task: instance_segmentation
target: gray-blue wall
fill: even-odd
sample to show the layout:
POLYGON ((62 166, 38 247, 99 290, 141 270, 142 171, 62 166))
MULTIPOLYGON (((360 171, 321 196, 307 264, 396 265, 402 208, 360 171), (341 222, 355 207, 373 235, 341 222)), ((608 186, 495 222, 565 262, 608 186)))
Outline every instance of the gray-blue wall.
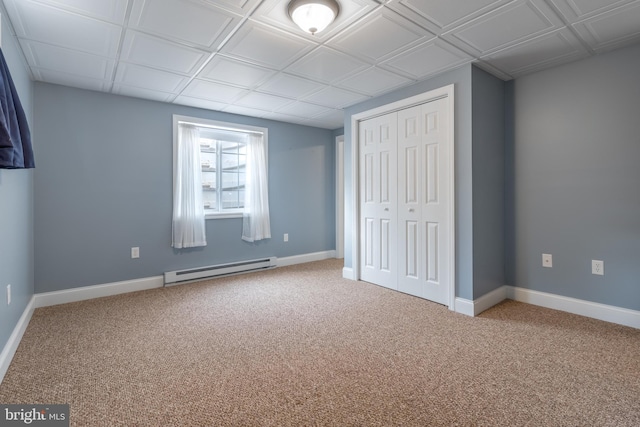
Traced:
POLYGON ((472 67, 472 142, 473 162, 472 166, 473 198, 473 300, 505 284, 504 246, 505 194, 505 154, 505 82, 478 68, 472 67))
POLYGON ((507 236, 506 243, 507 279, 511 285, 640 311, 640 46, 637 45, 523 77, 510 84, 509 91, 513 108, 513 123, 508 126, 507 165, 507 236), (596 276, 591 274, 591 259, 604 260, 605 276, 596 276), (553 254, 553 268, 542 268, 541 253, 553 254))
MULTIPOLYGON (((33 170, 12 170, 0 169, 0 352, 3 349, 34 292, 33 264, 33 170), (11 306, 6 304, 6 287, 11 283, 12 295, 11 306)), ((32 85, 26 66, 15 37, 10 31, 10 25, 2 13, 2 49, 29 123, 33 125, 32 112, 32 85)), ((34 149, 38 163, 37 145, 34 149)), ((33 137, 35 143, 35 131, 33 137)))
POLYGON ((35 83, 35 129, 40 137, 38 149, 38 167, 35 174, 35 292, 44 292, 159 275, 166 271, 269 256, 285 257, 335 249, 334 142, 332 131, 83 90, 42 83, 35 83), (171 248, 172 186, 172 114, 178 114, 266 127, 269 131, 269 179, 272 239, 252 244, 241 240, 242 219, 207 220, 207 248, 177 251, 171 248), (130 259, 130 249, 133 245, 140 247, 140 259, 130 259), (289 243, 283 243, 283 233, 289 233, 289 243))

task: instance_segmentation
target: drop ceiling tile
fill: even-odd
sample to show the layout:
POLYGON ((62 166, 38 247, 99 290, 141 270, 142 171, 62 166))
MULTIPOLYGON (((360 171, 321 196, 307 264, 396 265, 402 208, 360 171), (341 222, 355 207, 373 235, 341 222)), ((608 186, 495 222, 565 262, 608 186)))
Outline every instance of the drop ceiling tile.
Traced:
POLYGON ((184 76, 137 65, 124 63, 120 63, 118 66, 115 79, 115 83, 120 83, 124 85, 170 93, 178 93, 186 84, 189 80, 184 76))
POLYGON ((432 0, 427 2, 423 0, 399 0, 401 1, 390 2, 389 7, 409 19, 413 20, 431 31, 439 33, 452 28, 488 12, 502 5, 507 3, 512 0, 432 0))
POLYGON ((517 0, 501 7, 494 11, 473 20, 445 34, 443 38, 458 46, 465 47, 467 51, 472 51, 477 54, 481 55, 505 48, 523 41, 552 31, 564 27, 563 23, 551 8, 542 0, 517 0))
POLYGON ((336 108, 340 109, 354 104, 369 98, 368 96, 352 92, 332 86, 327 86, 322 90, 302 99, 311 103, 312 103, 332 108, 336 108))
POLYGON ((353 56, 360 58, 373 64, 377 63, 399 52, 421 42, 434 37, 434 35, 397 14, 389 10, 382 8, 370 14, 329 41, 327 45, 353 56))
POLYGON ((60 46, 85 52, 112 58, 116 56, 122 30, 119 26, 45 5, 24 0, 7 3, 8 10, 11 15, 11 20, 18 37, 60 46))
POLYGON ((301 59, 287 68, 287 72, 326 83, 331 83, 344 78, 352 74, 369 67, 371 65, 345 54, 329 48, 321 46, 301 59))
POLYGON ((108 92, 111 85, 109 81, 93 79, 67 73, 44 69, 32 68, 33 74, 36 80, 66 86, 102 92, 108 92))
POLYGON ((298 102, 291 103, 277 110, 277 112, 287 114, 293 116, 303 117, 308 119, 321 114, 325 114, 331 110, 329 108, 320 106, 313 104, 297 101, 298 102))
POLYGON ((461 50, 442 40, 438 39, 434 39, 406 51, 386 61, 382 65, 383 67, 409 76, 414 79, 421 79, 437 73, 446 69, 450 69, 471 61, 473 58, 461 50))
POLYGON ((390 91, 399 87, 413 82, 413 80, 376 67, 371 67, 339 82, 337 86, 371 96, 373 96, 390 91))
POLYGON ((195 72, 204 62, 210 54, 205 51, 185 46, 146 34, 131 30, 127 30, 122 49, 121 60, 173 72, 184 74, 189 74, 195 72))
POLYGON ((268 111, 275 111, 294 101, 290 99, 256 92, 251 92, 234 103, 234 105, 268 111))
POLYGON ((226 106, 223 111, 227 113, 231 113, 245 116, 262 118, 262 117, 269 112, 252 108, 251 108, 234 105, 226 106))
POLYGON ((30 66, 84 77, 92 79, 103 80, 111 80, 115 69, 115 61, 104 57, 89 54, 77 51, 24 39, 20 39, 20 44, 30 66))
POLYGON ((315 46, 315 44, 303 39, 250 20, 245 22, 229 42, 225 45, 221 51, 226 54, 252 63, 281 70, 315 46))
POLYGON ((195 79, 182 91, 181 95, 213 101, 225 103, 231 103, 247 93, 245 89, 197 79, 195 79))
POLYGON ((630 3, 635 0, 548 0, 553 3, 562 14, 568 22, 572 23, 607 11, 619 6, 630 3))
POLYGON ((307 125, 329 129, 337 129, 344 126, 344 111, 342 110, 332 109, 327 112, 319 115, 310 119, 306 123, 307 125))
POLYGON ((324 86, 318 83, 299 77, 283 73, 279 73, 268 81, 259 87, 260 92, 262 92, 294 99, 299 99, 318 91, 324 86))
POLYGON ((314 35, 309 34, 301 30, 290 18, 288 14, 288 1, 276 0, 265 0, 257 9, 252 16, 252 19, 274 26, 314 41, 323 41, 329 38, 347 26, 368 13, 379 5, 373 0, 339 0, 340 9, 338 15, 333 23, 323 31, 314 35))
POLYGON ((271 120, 279 121, 289 123, 299 124, 303 124, 308 120, 297 116, 293 116, 281 113, 273 112, 266 112, 263 116, 263 118, 271 120))
POLYGON ((178 104, 210 110, 216 111, 220 111, 225 108, 228 104, 221 102, 217 102, 204 99, 181 95, 173 101, 174 104, 178 104))
POLYGON ((205 3, 207 3, 230 10, 240 15, 244 15, 251 11, 257 3, 260 3, 260 0, 201 0, 205 3))
POLYGON ((82 0, 37 0, 38 2, 46 4, 79 14, 84 15, 122 25, 124 22, 127 6, 127 0, 92 1, 82 0))
POLYGON ((580 42, 570 30, 565 28, 552 33, 544 35, 492 54, 482 58, 486 62, 501 70, 515 77, 546 68, 586 57, 588 53, 580 42))
POLYGON ((573 26, 579 35, 597 52, 602 52, 640 41, 640 2, 635 2, 574 24, 573 26))
POLYGON ((223 56, 218 54, 210 61, 200 73, 198 77, 204 79, 215 81, 221 83, 226 83, 250 89, 255 87, 276 73, 273 70, 223 56))
POLYGON ((138 87, 129 86, 120 84, 114 84, 112 89, 112 93, 125 96, 129 96, 138 98, 154 100, 164 102, 168 102, 176 95, 169 93, 163 92, 156 90, 151 90, 138 87))
POLYGON ((210 3, 204 3, 188 0, 167 0, 157 1, 135 0, 133 6, 129 23, 130 27, 142 30, 166 38, 204 48, 215 50, 238 24, 241 20, 241 16, 217 7, 210 3))

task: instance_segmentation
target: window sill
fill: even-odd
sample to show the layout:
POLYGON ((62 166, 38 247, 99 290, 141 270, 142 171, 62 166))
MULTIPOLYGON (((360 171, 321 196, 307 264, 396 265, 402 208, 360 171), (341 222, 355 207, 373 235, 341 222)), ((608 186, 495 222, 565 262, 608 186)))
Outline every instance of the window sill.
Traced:
POLYGON ((210 214, 206 214, 205 217, 206 220, 215 219, 219 219, 238 218, 242 218, 244 213, 240 212, 234 212, 232 213, 222 213, 210 214))

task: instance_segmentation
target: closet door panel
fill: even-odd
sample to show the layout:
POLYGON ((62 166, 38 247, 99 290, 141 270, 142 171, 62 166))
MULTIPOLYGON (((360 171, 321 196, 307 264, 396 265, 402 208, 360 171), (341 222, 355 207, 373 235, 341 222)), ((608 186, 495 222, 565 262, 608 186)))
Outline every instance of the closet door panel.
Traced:
POLYGON ((419 295, 421 291, 421 282, 423 281, 424 235, 420 212, 423 188, 422 166, 423 160, 420 128, 422 119, 420 106, 402 110, 398 112, 398 126, 399 130, 398 143, 399 160, 398 164, 399 172, 398 192, 400 196, 398 201, 399 239, 398 262, 399 267, 398 276, 398 290, 414 295, 419 295))
POLYGON ((443 304, 448 304, 449 294, 449 286, 454 286, 448 282, 448 237, 452 230, 448 210, 450 194, 449 185, 450 174, 448 157, 452 143, 448 128, 448 120, 447 99, 442 99, 423 104, 421 114, 423 126, 421 139, 424 156, 423 191, 421 204, 421 217, 424 228, 423 255, 423 282, 419 296, 443 304))
POLYGON ((361 255, 360 276, 363 280, 397 290, 397 149, 397 115, 392 113, 361 122, 359 131, 360 147, 360 205, 361 231, 360 251, 361 255))

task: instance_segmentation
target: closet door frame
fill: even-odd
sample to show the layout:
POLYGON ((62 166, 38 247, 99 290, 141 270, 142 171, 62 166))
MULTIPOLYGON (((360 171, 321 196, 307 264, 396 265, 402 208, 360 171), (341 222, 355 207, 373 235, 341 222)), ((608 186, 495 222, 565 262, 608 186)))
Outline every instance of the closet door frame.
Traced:
POLYGON ((449 241, 449 270, 450 276, 448 306, 449 310, 455 310, 455 288, 456 281, 455 270, 456 260, 455 231, 456 227, 455 216, 455 142, 454 125, 455 121, 454 108, 454 84, 443 87, 420 94, 353 115, 351 119, 351 177, 352 183, 351 187, 352 213, 351 221, 352 239, 351 243, 352 265, 352 278, 359 281, 361 277, 360 266, 360 212, 359 205, 360 195, 359 146, 360 122, 385 114, 444 98, 448 99, 447 107, 449 118, 450 153, 449 158, 450 181, 449 188, 449 216, 450 232, 448 237, 449 241))

